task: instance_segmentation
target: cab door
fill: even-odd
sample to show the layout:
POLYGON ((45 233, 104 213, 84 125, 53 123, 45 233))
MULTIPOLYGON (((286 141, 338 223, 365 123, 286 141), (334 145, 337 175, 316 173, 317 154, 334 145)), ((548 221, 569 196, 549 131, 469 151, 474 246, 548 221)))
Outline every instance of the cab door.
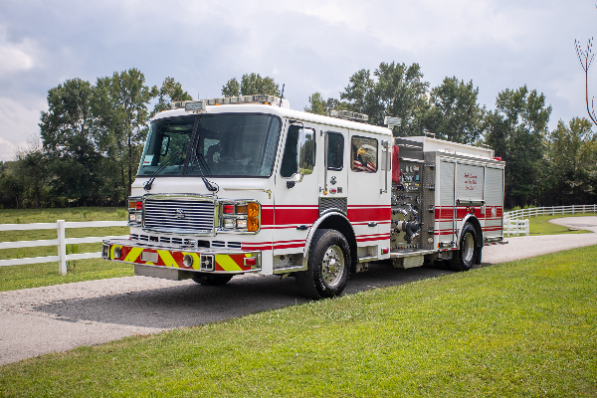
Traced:
POLYGON ((302 265, 302 259, 292 254, 302 254, 306 241, 309 229, 318 218, 318 176, 317 171, 322 165, 316 157, 319 147, 318 135, 315 126, 307 123, 298 122, 294 123, 286 122, 284 126, 285 133, 281 145, 281 158, 276 176, 276 183, 274 199, 274 228, 273 239, 274 261, 274 271, 302 265))
POLYGON ((349 159, 347 147, 348 143, 348 129, 334 128, 330 130, 321 130, 318 134, 322 149, 321 160, 322 167, 318 170, 319 178, 319 212, 323 214, 333 209, 341 212, 347 216, 348 179, 349 159))

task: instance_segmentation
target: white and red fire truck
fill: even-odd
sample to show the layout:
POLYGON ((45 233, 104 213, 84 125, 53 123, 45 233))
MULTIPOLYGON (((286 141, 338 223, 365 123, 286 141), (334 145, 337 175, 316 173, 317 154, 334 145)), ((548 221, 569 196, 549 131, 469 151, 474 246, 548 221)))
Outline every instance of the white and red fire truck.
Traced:
POLYGON ((104 259, 135 264, 135 274, 179 280, 189 278, 200 284, 219 285, 227 283, 233 276, 248 273, 295 276, 301 293, 312 298, 336 297, 345 288, 350 273, 366 271, 369 262, 386 262, 397 268, 416 267, 434 261, 445 261, 454 270, 468 270, 480 261, 483 246, 503 243, 504 164, 490 149, 440 140, 426 136, 394 138, 391 129, 367 124, 367 116, 347 111, 333 111, 334 118, 289 109, 288 102, 267 94, 183 102, 177 109, 163 112, 153 118, 135 182, 128 201, 130 240, 105 240, 102 253, 104 259))

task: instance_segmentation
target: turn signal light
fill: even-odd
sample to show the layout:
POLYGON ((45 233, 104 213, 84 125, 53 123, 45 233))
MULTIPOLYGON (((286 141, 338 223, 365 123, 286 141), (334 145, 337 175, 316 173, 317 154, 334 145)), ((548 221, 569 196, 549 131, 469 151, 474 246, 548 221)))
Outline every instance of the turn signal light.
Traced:
POLYGON ((257 203, 251 202, 249 203, 248 204, 248 217, 252 218, 254 217, 258 217, 259 215, 259 206, 257 203))
POLYGON ((143 208, 143 202, 141 201, 137 201, 136 204, 135 208, 138 210, 142 210, 143 208))
POLYGON ((248 223, 247 230, 250 232, 255 232, 259 230, 259 222, 257 218, 250 218, 248 219, 248 223))

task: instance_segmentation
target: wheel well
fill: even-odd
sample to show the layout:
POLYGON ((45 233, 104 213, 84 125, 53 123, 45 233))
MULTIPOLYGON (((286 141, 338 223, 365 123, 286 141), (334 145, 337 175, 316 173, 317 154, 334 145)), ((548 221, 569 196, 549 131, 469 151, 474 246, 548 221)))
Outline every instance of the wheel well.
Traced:
POLYGON ((463 225, 463 226, 467 223, 469 223, 475 228, 475 232, 479 238, 476 243, 477 247, 483 247, 483 234, 482 229, 480 223, 476 217, 469 217, 463 225))
POLYGON ((357 258, 357 247, 356 238, 352 227, 348 221, 345 218, 338 215, 332 215, 324 220, 318 227, 318 229, 333 229, 338 231, 344 235, 348 242, 351 252, 350 254, 351 260, 350 268, 351 272, 356 272, 357 258))

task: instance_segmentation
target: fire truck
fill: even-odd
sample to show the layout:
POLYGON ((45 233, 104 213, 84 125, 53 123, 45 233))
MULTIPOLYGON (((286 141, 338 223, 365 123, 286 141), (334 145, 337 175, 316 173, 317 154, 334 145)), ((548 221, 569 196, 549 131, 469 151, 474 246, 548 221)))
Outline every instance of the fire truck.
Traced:
POLYGON ((337 296, 343 291, 351 274, 367 271, 370 262, 384 262, 396 268, 409 268, 442 261, 452 269, 465 272, 480 262, 484 245, 505 244, 503 230, 504 163, 488 148, 456 143, 425 136, 394 138, 391 128, 369 125, 367 115, 344 111, 332 111, 330 117, 290 109, 288 101, 267 94, 180 102, 175 109, 159 113, 152 120, 137 174, 128 201, 129 240, 104 240, 102 251, 103 259, 134 264, 135 274, 175 280, 191 279, 202 285, 223 285, 237 275, 250 274, 294 276, 301 294, 316 299, 337 296))

